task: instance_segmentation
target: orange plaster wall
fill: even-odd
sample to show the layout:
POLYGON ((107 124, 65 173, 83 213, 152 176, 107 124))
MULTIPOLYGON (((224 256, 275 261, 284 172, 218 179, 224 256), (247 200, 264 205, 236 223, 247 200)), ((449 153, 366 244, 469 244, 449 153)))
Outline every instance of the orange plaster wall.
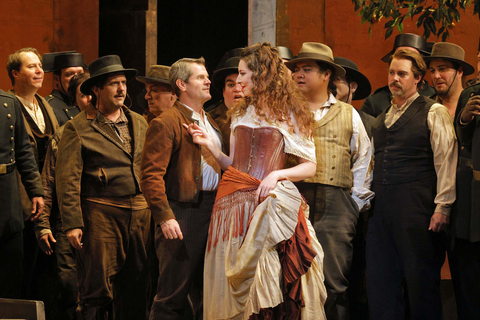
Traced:
MULTIPOLYGON (((391 37, 385 40, 384 18, 373 26, 370 38, 368 34, 368 24, 361 25, 361 19, 354 10, 354 6, 351 0, 287 0, 287 14, 290 19, 290 47, 295 55, 299 51, 302 43, 308 41, 323 42, 331 47, 335 56, 342 56, 352 60, 357 64, 361 72, 368 77, 374 90, 387 84, 387 64, 379 60, 393 48, 394 39, 399 30, 395 30, 391 37)), ((480 32, 480 21, 477 16, 473 17, 473 8, 469 8, 465 14, 461 13, 461 19, 459 24, 450 30, 451 36, 447 41, 460 45, 466 51, 466 60, 476 68, 477 62, 477 56, 480 32)), ((415 23, 408 18, 404 23, 404 33, 415 33, 421 35, 424 29, 417 29, 415 23)), ((430 36, 429 41, 442 41, 434 36, 430 36)), ((353 102, 358 109, 364 101, 353 102)), ((431 82, 429 73, 425 78, 431 82)), ((474 78, 473 74, 466 79, 474 78)))
MULTIPOLYGON (((41 54, 53 51, 60 51, 75 50, 84 54, 87 65, 98 57, 99 12, 98 1, 92 0, 73 1, 53 0, 11 0, 0 12, 0 67, 0 71, 0 89, 7 91, 12 87, 5 68, 8 55, 23 47, 35 47, 41 54)), ((49 94, 52 89, 52 75, 46 73, 42 89, 38 92, 44 96, 49 94)))

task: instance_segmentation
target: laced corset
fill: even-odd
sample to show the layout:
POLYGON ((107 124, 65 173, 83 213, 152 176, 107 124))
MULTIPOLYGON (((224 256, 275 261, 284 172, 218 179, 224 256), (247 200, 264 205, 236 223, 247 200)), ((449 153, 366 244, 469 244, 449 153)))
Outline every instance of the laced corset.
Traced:
POLYGON ((284 168, 287 157, 287 155, 284 151, 285 144, 283 135, 277 128, 271 127, 260 127, 254 128, 240 125, 235 128, 235 152, 232 166, 237 169, 250 175, 258 179, 262 180, 272 171, 284 168))

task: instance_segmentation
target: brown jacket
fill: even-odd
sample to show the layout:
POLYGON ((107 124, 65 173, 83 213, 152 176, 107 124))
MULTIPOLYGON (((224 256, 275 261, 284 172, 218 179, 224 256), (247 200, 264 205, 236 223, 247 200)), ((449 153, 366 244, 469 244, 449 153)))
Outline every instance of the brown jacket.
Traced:
MULTIPOLYGON (((161 115, 150 122, 141 165, 142 171, 141 184, 144 195, 149 205, 156 224, 175 218, 174 214, 168 203, 168 199, 183 202, 198 202, 199 191, 201 187, 201 148, 193 142, 192 137, 182 125, 193 123, 192 111, 176 102, 173 107, 165 111, 161 115)), ((214 121, 207 115, 208 119, 214 128, 220 133, 220 130, 214 121)))
POLYGON ((75 228, 83 227, 83 222, 81 206, 81 199, 91 197, 121 197, 141 194, 140 183, 140 164, 147 126, 145 119, 136 113, 125 108, 124 113, 128 119, 131 130, 133 146, 131 155, 126 151, 119 137, 103 115, 99 113, 94 117, 90 116, 84 111, 65 124, 65 128, 59 146, 56 173, 56 187, 59 207, 62 217, 64 231, 75 228))

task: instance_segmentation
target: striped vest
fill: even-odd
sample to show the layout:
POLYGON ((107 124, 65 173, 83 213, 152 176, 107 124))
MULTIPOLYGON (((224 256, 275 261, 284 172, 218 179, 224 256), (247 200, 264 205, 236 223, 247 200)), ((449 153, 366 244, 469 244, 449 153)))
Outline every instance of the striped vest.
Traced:
POLYGON ((331 106, 329 111, 320 121, 316 122, 314 139, 315 143, 316 151, 317 169, 314 177, 304 181, 307 182, 319 183, 344 188, 351 188, 353 185, 353 175, 351 169, 352 163, 350 146, 350 142, 353 132, 352 117, 353 107, 350 105, 339 101, 331 106))

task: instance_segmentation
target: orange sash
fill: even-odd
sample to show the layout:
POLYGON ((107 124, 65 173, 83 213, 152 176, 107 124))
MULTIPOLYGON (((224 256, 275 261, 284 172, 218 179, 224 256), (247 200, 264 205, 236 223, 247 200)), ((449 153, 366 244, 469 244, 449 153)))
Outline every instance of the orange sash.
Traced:
POLYGON ((236 169, 231 166, 229 166, 227 170, 223 175, 218 188, 216 199, 215 201, 225 196, 233 193, 239 190, 246 189, 253 189, 259 186, 262 181, 236 169))

